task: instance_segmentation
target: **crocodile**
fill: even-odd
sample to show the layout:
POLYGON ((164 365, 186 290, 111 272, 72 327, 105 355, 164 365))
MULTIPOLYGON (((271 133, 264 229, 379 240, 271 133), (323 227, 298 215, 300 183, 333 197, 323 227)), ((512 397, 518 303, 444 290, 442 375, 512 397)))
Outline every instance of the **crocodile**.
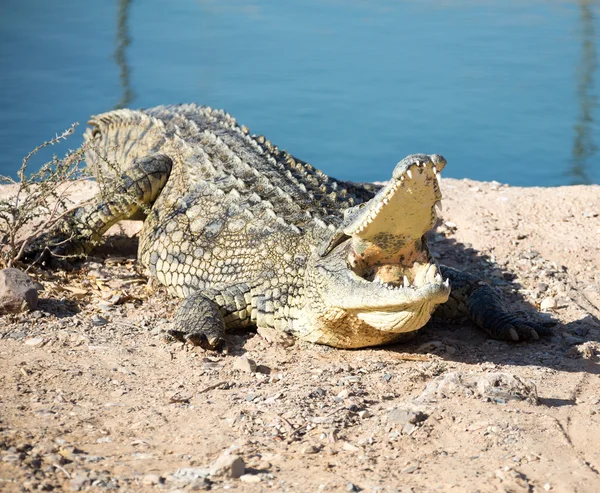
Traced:
POLYGON ((171 336, 206 349, 225 350, 228 330, 252 326, 277 329, 304 340, 340 348, 360 348, 397 342, 426 325, 436 307, 452 298, 490 337, 512 341, 535 340, 549 332, 545 327, 507 311, 497 291, 473 275, 438 264, 428 248, 426 234, 435 226, 441 198, 440 178, 447 161, 439 155, 413 154, 401 160, 394 168, 390 181, 383 185, 354 183, 335 179, 281 149, 261 135, 255 135, 226 112, 190 103, 138 110, 120 109, 91 117, 84 137, 90 146, 85 160, 95 176, 105 182, 104 191, 89 203, 74 210, 58 229, 47 233, 31 251, 60 255, 87 252, 110 226, 123 219, 143 219, 137 259, 145 272, 182 300, 176 312, 171 336))

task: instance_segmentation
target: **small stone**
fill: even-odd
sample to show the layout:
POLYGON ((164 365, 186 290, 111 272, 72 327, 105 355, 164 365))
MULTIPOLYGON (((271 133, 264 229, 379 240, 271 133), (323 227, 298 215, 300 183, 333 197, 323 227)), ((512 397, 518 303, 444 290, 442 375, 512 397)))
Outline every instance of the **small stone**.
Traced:
POLYGON ((256 483, 261 482, 261 478, 259 475, 251 474, 243 474, 239 478, 241 482, 248 483, 256 483))
POLYGON ((409 465, 401 471, 401 473, 406 474, 411 474, 418 470, 419 469, 419 465, 409 465))
POLYGON ((428 416, 424 413, 420 411, 412 411, 407 409, 399 408, 395 408, 388 412, 387 419, 389 423, 400 425, 412 424, 416 424, 426 420, 428 416))
POLYGON ((402 433, 409 436, 412 435, 417 428, 414 424, 410 423, 406 423, 403 427, 402 429, 402 433))
POLYGON ((555 299, 552 297, 546 297, 541 301, 540 305, 540 309, 545 311, 554 309, 557 307, 557 303, 555 299))
POLYGON ((294 337, 287 333, 279 330, 268 328, 258 328, 257 333, 269 343, 272 344, 276 344, 286 348, 294 345, 296 341, 294 337))
POLYGON ((549 491, 553 488, 552 487, 549 483, 545 483, 543 486, 543 488, 545 491, 549 491))
POLYGON ((233 369, 236 370, 248 373, 253 373, 256 371, 257 365, 255 361, 251 359, 244 357, 240 357, 235 359, 233 365, 233 369))
POLYGON ((2 461, 5 462, 17 462, 21 461, 24 457, 20 454, 7 454, 2 456, 2 461))
POLYGON ((105 318, 99 315, 93 315, 90 320, 93 326, 100 327, 108 324, 108 320, 105 318))
POLYGON ((206 478, 210 475, 210 469, 206 468, 181 468, 176 471, 172 476, 175 480, 183 482, 189 484, 196 481, 200 481, 206 478))
POLYGON ((87 476, 83 475, 74 475, 70 481, 69 486, 72 492, 73 491, 79 491, 83 489, 87 484, 89 480, 88 480, 87 476))
MULTIPOLYGON (((203 491, 210 490, 212 485, 210 480, 206 478, 202 478, 192 481, 188 486, 188 490, 191 491, 203 491)), ((173 493, 172 491, 169 493, 173 493)))
POLYGON ((338 393, 336 397, 341 400, 345 399, 349 397, 350 393, 348 389, 343 389, 338 393))
POLYGON ((29 346, 36 346, 41 345, 44 341, 44 339, 39 337, 35 337, 37 338, 28 338, 24 343, 29 346))
POLYGON ((301 449, 301 453, 306 454, 317 454, 319 451, 320 450, 316 447, 312 445, 306 445, 301 449))
POLYGON ((164 479, 160 476, 156 474, 148 474, 143 477, 141 481, 143 485, 155 485, 160 484, 164 482, 164 479))
POLYGON ((210 475, 214 477, 221 477, 238 478, 244 474, 245 470, 245 464, 242 458, 237 455, 221 455, 215 462, 211 468, 210 475))
POLYGON ((351 482, 348 482, 346 486, 346 491, 351 492, 356 492, 361 491, 359 490, 361 489, 351 482))
POLYGON ((342 445, 342 449, 349 452, 356 452, 360 450, 360 448, 348 442, 343 442, 342 445))
POLYGON ((17 313, 26 309, 35 310, 38 304, 38 290, 39 284, 35 283, 27 274, 17 269, 11 268, 0 270, 0 314, 12 312, 17 313))

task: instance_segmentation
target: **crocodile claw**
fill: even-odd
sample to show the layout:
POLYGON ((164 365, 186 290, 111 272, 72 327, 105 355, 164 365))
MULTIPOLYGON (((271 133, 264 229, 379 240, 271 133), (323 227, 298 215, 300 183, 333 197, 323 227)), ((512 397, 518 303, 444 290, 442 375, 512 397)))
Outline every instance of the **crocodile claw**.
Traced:
POLYGON ((222 353, 228 353, 228 348, 227 342, 224 337, 218 336, 209 337, 205 332, 194 332, 190 333, 176 330, 169 330, 167 334, 179 342, 188 343, 194 346, 198 346, 206 350, 210 350, 222 353))

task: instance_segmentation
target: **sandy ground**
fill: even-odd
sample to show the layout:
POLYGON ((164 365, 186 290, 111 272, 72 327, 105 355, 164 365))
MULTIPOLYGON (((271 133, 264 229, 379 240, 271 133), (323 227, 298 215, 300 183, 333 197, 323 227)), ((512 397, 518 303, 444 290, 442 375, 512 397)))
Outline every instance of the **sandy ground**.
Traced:
POLYGON ((233 489, 243 491, 492 492, 600 492, 600 186, 521 189, 498 184, 447 179, 444 183, 444 219, 430 239, 440 261, 477 273, 504 293, 509 306, 555 328, 555 336, 526 344, 493 341, 467 321, 436 318, 409 343, 376 349, 346 351, 286 340, 264 332, 234 335, 232 355, 220 356, 162 340, 178 302, 150 284, 135 271, 135 238, 113 237, 75 273, 41 273, 38 278, 45 288, 38 312, 0 317, 0 491, 105 491, 185 491, 233 489), (237 454, 246 462, 246 474, 240 479, 207 476, 210 467, 221 454, 237 454), (243 371, 243 356, 257 361, 257 372, 243 371))

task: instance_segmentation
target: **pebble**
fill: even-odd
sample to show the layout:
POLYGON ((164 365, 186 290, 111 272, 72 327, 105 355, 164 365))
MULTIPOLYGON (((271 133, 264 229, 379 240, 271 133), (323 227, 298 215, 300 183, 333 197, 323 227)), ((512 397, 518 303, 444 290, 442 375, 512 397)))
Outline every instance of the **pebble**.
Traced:
POLYGON ((173 479, 187 483, 192 483, 192 482, 204 479, 210 475, 210 469, 206 468, 181 468, 171 475, 173 479))
POLYGON ((155 485, 160 484, 164 482, 164 479, 160 476, 156 474, 148 474, 143 477, 141 481, 143 485, 155 485))
POLYGON ((546 297, 541 301, 540 305, 540 309, 543 310, 551 310, 556 308, 557 304, 556 300, 552 297, 546 297))
POLYGON ((336 397, 339 399, 345 399, 349 397, 350 393, 348 389, 343 389, 338 393, 336 397))
POLYGON ((195 480, 189 484, 188 489, 190 491, 203 491, 210 490, 212 486, 212 484, 210 480, 206 478, 201 478, 203 479, 199 479, 195 480))
POLYGON ((301 453, 306 454, 317 454, 319 451, 320 450, 316 447, 312 445, 306 445, 301 449, 301 453))
POLYGON ((243 474, 239 478, 241 482, 248 483, 256 483, 261 482, 261 478, 259 475, 251 474, 243 474))
POLYGON ((404 468, 401 472, 401 473, 406 474, 411 474, 418 470, 420 466, 416 465, 409 465, 408 467, 404 468))
POLYGON ((74 475, 70 481, 69 486, 72 492, 73 491, 79 491, 83 489, 87 484, 88 480, 87 476, 83 475, 74 475))
POLYGON ((368 410, 358 411, 358 415, 360 419, 366 419, 372 416, 372 415, 368 410))
POLYGON ((401 425, 412 424, 416 424, 426 420, 428 416, 424 413, 420 411, 414 411, 406 409, 400 408, 394 408, 388 412, 387 419, 389 423, 401 425))
POLYGON ((251 359, 244 357, 240 357, 235 359, 233 365, 233 369, 236 370, 248 373, 253 373, 257 370, 257 365, 255 361, 251 359))
POLYGON ((32 310, 36 310, 38 303, 38 289, 39 285, 32 280, 27 274, 17 269, 11 268, 0 270, 0 314, 12 312, 17 313, 27 309, 32 310))
POLYGON ((245 464, 242 458, 237 455, 221 455, 212 466, 209 474, 214 477, 221 477, 238 478, 244 474, 245 470, 245 464))
POLYGON ((105 318, 99 315, 94 315, 90 320, 93 326, 99 327, 108 324, 108 320, 105 318))
POLYGON ((36 346, 41 345, 44 341, 44 339, 39 337, 35 337, 33 338, 29 338, 23 343, 29 346, 36 346))
POLYGON ((348 482, 346 486, 346 491, 351 492, 356 492, 360 491, 360 488, 359 488, 354 484, 352 482, 348 482))

